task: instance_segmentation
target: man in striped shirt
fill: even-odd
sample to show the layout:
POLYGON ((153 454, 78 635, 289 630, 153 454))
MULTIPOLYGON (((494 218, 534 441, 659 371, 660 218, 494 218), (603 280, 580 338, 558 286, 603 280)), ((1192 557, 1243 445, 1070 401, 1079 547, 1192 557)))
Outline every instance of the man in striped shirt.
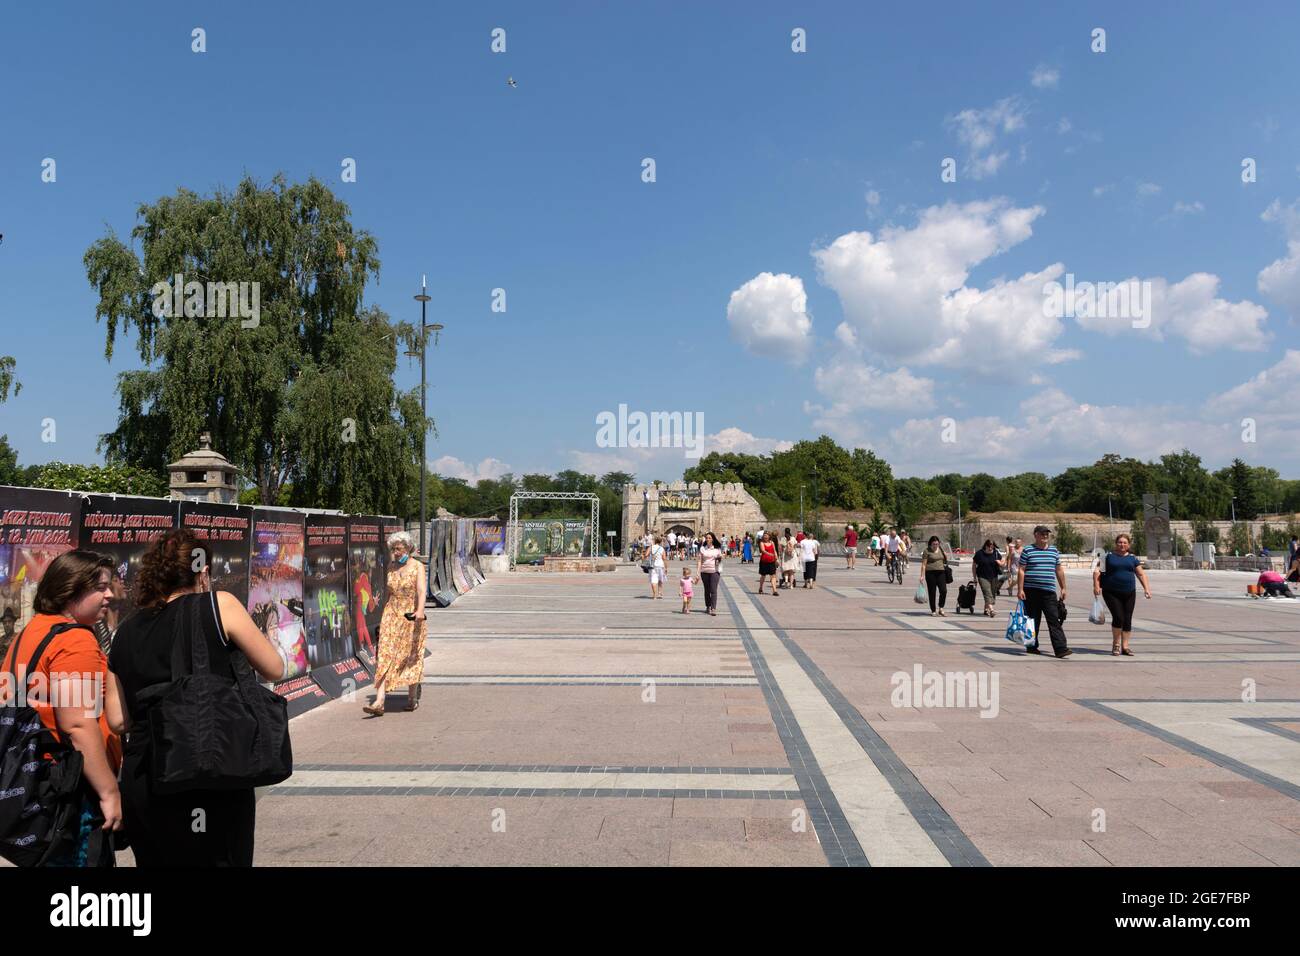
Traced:
POLYGON ((1025 603, 1025 613, 1034 620, 1034 643, 1026 648, 1027 653, 1039 655, 1038 642, 1042 617, 1046 616, 1053 650, 1057 658, 1065 658, 1071 654, 1061 622, 1057 594, 1057 585, 1060 590, 1059 600, 1062 604, 1066 598, 1066 583, 1057 548, 1049 545, 1050 529, 1041 525, 1034 529, 1034 544, 1024 547, 1019 556, 1018 584, 1019 598, 1025 603))

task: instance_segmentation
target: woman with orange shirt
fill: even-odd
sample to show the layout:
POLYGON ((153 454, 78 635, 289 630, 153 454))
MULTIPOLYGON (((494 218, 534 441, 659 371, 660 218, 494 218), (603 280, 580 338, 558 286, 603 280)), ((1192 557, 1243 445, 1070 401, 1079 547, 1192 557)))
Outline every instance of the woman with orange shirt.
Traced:
POLYGON ((50 859, 50 866, 113 866, 112 841, 102 841, 102 850, 90 859, 90 838, 95 829, 120 831, 123 818, 117 776, 121 763, 120 733, 124 730, 123 712, 114 681, 108 679, 107 662, 93 630, 113 598, 113 560, 94 552, 77 549, 58 555, 45 571, 34 598, 35 615, 14 642, 11 652, 18 678, 26 683, 26 701, 39 715, 46 727, 60 735, 81 753, 83 796, 79 830, 69 848, 50 859), (56 635, 29 672, 24 672, 31 655, 56 625, 71 625, 56 635))

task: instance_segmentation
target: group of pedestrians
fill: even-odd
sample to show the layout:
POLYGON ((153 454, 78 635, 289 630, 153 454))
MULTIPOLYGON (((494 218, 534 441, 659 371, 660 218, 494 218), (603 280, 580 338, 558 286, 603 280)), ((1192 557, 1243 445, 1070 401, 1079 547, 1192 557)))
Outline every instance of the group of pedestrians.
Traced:
MULTIPOLYGON (((166 532, 144 552, 133 585, 135 611, 118 624, 106 653, 95 631, 120 590, 113 558, 84 548, 67 551, 49 563, 35 591, 33 617, 11 642, 4 659, 0 706, 32 709, 41 721, 44 760, 52 762, 74 749, 81 765, 75 806, 49 801, 46 792, 27 809, 55 815, 43 832, 58 831, 36 866, 113 867, 115 850, 131 849, 138 867, 252 866, 254 849, 255 787, 282 780, 293 772, 286 714, 266 704, 266 698, 284 704, 258 683, 283 680, 287 664, 235 594, 213 588, 204 543, 184 527, 166 532), (249 754, 254 739, 272 744, 260 764, 249 754), (55 821, 71 820, 61 831, 55 821)), ((399 682, 419 687, 425 633, 422 563, 411 559, 412 541, 403 531, 388 540, 394 564, 387 578, 391 595, 382 617, 376 670, 377 704, 368 711, 382 715, 385 688, 399 682)), ((4 753, 4 771, 8 780, 13 754, 4 753)))

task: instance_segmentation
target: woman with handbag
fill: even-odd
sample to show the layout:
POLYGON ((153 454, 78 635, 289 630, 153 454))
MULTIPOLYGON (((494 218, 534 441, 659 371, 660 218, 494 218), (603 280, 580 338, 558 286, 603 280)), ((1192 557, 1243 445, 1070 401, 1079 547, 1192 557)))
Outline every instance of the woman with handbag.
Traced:
MULTIPOLYGON (((121 763, 121 747, 117 733, 124 729, 120 696, 108 677, 106 661, 92 627, 101 620, 113 596, 113 560, 90 550, 72 550, 59 555, 49 564, 35 592, 34 615, 9 648, 5 669, 23 690, 22 703, 34 711, 55 742, 80 752, 79 796, 68 810, 68 835, 51 842, 46 860, 35 865, 66 867, 98 867, 115 865, 108 833, 122 829, 122 801, 116 776, 121 763)), ((44 753, 44 760, 55 759, 55 753, 44 753)))
POLYGON ((424 669, 424 654, 427 631, 425 612, 426 572, 422 563, 411 556, 414 549, 413 539, 406 531, 393 533, 388 539, 391 561, 386 581, 388 597, 381 620, 374 684, 376 694, 374 705, 363 705, 363 711, 372 716, 384 716, 386 691, 393 686, 408 686, 408 711, 418 708, 424 669))
MULTIPOLYGON (((251 707, 247 688, 269 694, 250 679, 239 684, 249 665, 269 681, 283 678, 285 663, 236 596, 226 591, 213 592, 203 543, 188 529, 173 529, 154 542, 143 556, 135 587, 137 611, 119 626, 109 656, 109 669, 123 701, 128 733, 121 776, 124 825, 138 867, 252 866, 255 819, 254 784, 229 787, 231 780, 222 781, 223 789, 190 788, 164 780, 179 758, 194 757, 174 739, 160 739, 173 724, 162 718, 175 690, 186 690, 177 672, 193 660, 206 661, 208 674, 251 707)), ((228 710, 211 712, 218 734, 228 710)), ((203 754, 203 759, 221 763, 223 755, 203 754)), ((207 677, 191 667, 186 679, 207 677)), ((197 693, 194 699, 210 703, 213 697, 197 693)))
POLYGON ((922 553, 921 576, 926 585, 932 616, 945 616, 947 586, 952 574, 946 554, 937 536, 931 536, 928 542, 926 551, 922 553))

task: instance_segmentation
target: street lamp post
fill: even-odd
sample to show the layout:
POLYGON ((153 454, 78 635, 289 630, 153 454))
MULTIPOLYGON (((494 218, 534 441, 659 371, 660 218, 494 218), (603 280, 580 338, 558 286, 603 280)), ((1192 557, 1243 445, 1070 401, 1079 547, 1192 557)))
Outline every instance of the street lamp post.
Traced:
POLYGON ((799 487, 800 489, 800 530, 804 531, 804 489, 805 487, 802 483, 799 487))
POLYGON ((417 553, 423 553, 426 545, 427 504, 426 498, 427 446, 427 392, 426 359, 427 331, 440 332, 445 326, 436 323, 427 324, 427 303, 431 297, 427 295, 427 277, 422 275, 421 293, 415 296, 415 300, 421 302, 421 314, 419 350, 408 350, 407 355, 413 357, 418 354, 421 367, 421 398, 422 424, 420 478, 420 540, 417 546, 417 553))
POLYGON ((957 496, 957 550, 962 550, 962 493, 958 491, 957 496))

